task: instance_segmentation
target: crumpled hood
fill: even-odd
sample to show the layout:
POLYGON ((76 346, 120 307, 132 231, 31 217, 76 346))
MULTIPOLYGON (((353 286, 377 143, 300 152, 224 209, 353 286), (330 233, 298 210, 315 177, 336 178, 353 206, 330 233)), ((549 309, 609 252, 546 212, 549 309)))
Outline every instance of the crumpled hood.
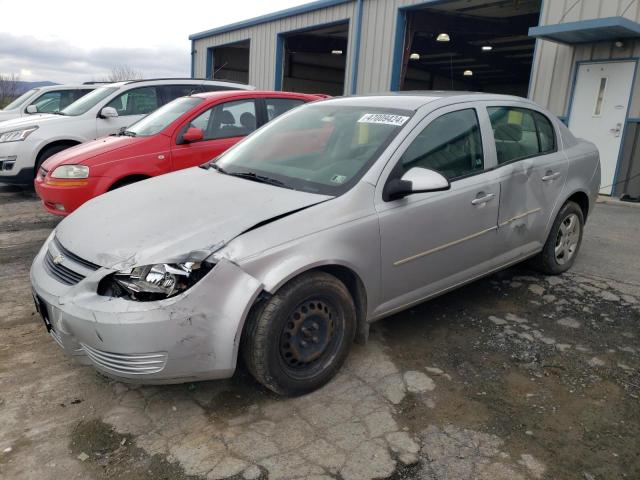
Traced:
MULTIPOLYGON (((63 164, 87 164, 87 161, 96 157, 102 155, 105 161, 114 160, 114 154, 116 154, 118 159, 125 157, 127 148, 149 141, 152 137, 139 137, 139 138, 124 136, 110 136, 82 143, 73 147, 64 150, 46 160, 42 165, 46 170, 51 171, 55 168, 63 164)), ((139 150, 135 149, 138 155, 139 150)), ((88 162, 94 165, 94 162, 88 162)))
POLYGON ((300 192, 221 174, 213 170, 191 168, 140 182, 94 198, 63 220, 56 229, 57 237, 64 247, 84 259, 109 268, 121 269, 154 263, 182 261, 188 253, 198 250, 213 252, 251 227, 275 217, 319 203, 332 197, 324 195, 300 192))

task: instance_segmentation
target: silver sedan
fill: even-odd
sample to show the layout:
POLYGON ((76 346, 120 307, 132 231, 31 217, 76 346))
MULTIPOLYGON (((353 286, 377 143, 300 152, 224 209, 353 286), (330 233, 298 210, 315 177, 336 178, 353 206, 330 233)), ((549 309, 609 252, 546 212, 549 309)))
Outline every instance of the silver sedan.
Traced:
POLYGON ((144 181, 95 198, 63 221, 54 231, 35 259, 30 273, 36 304, 52 337, 69 354, 110 376, 137 383, 172 383, 230 377, 240 356, 258 381, 277 393, 294 395, 311 391, 328 382, 344 362, 353 341, 366 341, 370 323, 526 259, 546 274, 560 274, 571 267, 580 247, 585 220, 593 209, 600 182, 599 154, 592 142, 576 139, 560 121, 544 109, 522 98, 484 94, 428 92, 330 99, 300 107, 271 122, 210 164, 144 181))

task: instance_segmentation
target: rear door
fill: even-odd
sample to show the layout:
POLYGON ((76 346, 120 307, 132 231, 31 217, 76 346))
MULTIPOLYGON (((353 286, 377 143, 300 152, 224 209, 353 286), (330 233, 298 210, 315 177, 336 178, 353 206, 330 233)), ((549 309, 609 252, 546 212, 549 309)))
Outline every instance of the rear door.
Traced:
POLYGON ((132 88, 122 93, 109 102, 105 107, 112 107, 118 112, 118 116, 111 118, 97 118, 97 137, 101 137, 116 133, 122 129, 132 124, 158 108, 162 104, 159 87, 153 86, 146 86, 144 87, 132 88))
POLYGON ((497 171, 500 183, 500 208, 498 224, 499 243, 504 249, 502 256, 504 261, 511 261, 530 254, 541 249, 546 239, 545 235, 547 227, 567 177, 569 162, 559 146, 559 137, 553 122, 544 113, 517 103, 486 103, 491 124, 496 154, 497 171))
POLYGON ((492 156, 488 154, 490 137, 481 134, 481 125, 488 129, 486 114, 475 103, 457 105, 440 109, 430 114, 413 130, 386 169, 393 168, 383 183, 400 176, 414 166, 438 171, 450 180, 451 189, 447 191, 415 194, 398 200, 386 201, 377 194, 376 208, 379 214, 381 242, 382 310, 386 312, 400 308, 488 271, 494 266, 499 199, 499 183, 493 170, 492 156))
POLYGON ((177 170, 199 165, 215 158, 249 134, 256 130, 258 114, 255 98, 243 98, 237 100, 229 101, 215 105, 187 121, 177 130, 172 142, 172 170, 177 170), (183 143, 182 136, 190 126, 203 130, 203 140, 197 142, 183 143))

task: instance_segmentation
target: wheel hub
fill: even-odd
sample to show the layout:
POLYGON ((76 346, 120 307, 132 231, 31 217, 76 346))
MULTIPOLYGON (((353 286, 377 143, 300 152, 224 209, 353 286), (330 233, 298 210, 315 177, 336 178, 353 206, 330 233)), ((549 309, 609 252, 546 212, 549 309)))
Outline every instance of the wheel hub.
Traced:
POLYGON ((580 238, 581 225, 577 215, 572 213, 566 217, 560 225, 555 247, 555 256, 558 264, 562 265, 571 260, 575 254, 580 238))
POLYGON ((322 356, 332 339, 334 331, 334 314, 331 308, 327 303, 317 300, 310 300, 299 305, 290 316, 284 328, 280 343, 281 354, 287 364, 293 367, 301 367, 311 364, 322 356))

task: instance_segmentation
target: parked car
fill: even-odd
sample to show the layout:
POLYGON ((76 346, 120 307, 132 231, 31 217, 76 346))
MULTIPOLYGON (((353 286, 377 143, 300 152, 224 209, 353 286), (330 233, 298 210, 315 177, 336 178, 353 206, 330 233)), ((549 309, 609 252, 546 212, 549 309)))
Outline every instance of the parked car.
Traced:
POLYGON ((99 85, 93 84, 83 84, 81 85, 58 85, 38 87, 29 90, 14 100, 1 110, 0 108, 0 122, 2 122, 39 113, 54 113, 65 108, 94 89, 99 85))
POLYGON ((334 376, 347 356, 353 339, 366 340, 370 323, 526 259, 546 274, 558 274, 572 267, 581 245, 584 222, 593 210, 600 183, 599 153, 593 143, 575 138, 557 118, 530 101, 516 97, 487 94, 429 92, 330 99, 301 106, 274 120, 203 168, 188 169, 151 179, 95 198, 61 222, 36 256, 30 274, 38 308, 51 335, 66 351, 111 376, 137 383, 169 383, 229 377, 234 371, 239 352, 256 379, 278 394, 300 394, 320 387, 334 376))
POLYGON ((0 183, 8 183, 30 185, 41 164, 52 155, 77 144, 118 132, 165 104, 179 97, 196 92, 226 90, 253 90, 255 87, 227 82, 186 79, 156 79, 119 82, 101 86, 55 114, 33 115, 0 123, 0 183))
POLYGON ((67 149, 46 160, 42 165, 34 183, 36 191, 42 200, 44 208, 54 214, 67 215, 92 198, 106 192, 140 180, 181 169, 199 165, 217 156, 270 120, 292 108, 325 96, 280 92, 248 91, 228 91, 200 94, 178 98, 145 117, 118 134, 89 142, 67 149))

